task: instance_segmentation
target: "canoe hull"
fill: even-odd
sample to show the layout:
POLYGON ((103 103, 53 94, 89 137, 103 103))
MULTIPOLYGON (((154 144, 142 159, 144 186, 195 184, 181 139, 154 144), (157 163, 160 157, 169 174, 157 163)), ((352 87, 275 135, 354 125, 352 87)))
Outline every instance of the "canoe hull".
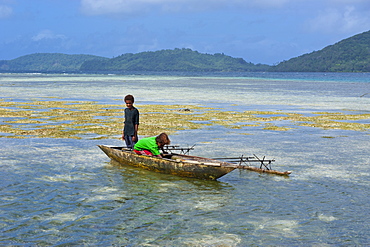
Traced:
POLYGON ((110 158, 122 164, 138 167, 148 170, 168 174, 177 175, 177 176, 211 180, 216 180, 237 168, 233 167, 229 167, 225 166, 226 162, 222 162, 210 159, 184 155, 173 155, 177 159, 160 158, 142 155, 139 155, 131 151, 125 150, 119 147, 113 147, 102 145, 97 146, 110 158), (183 161, 188 158, 194 162, 190 162, 183 161))

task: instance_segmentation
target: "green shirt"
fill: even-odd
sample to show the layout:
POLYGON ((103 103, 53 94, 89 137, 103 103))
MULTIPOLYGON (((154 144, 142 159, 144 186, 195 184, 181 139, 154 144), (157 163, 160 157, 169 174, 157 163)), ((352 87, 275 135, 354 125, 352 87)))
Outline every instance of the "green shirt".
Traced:
POLYGON ((156 140, 156 136, 152 137, 149 137, 140 139, 134 146, 134 149, 139 151, 146 150, 150 151, 153 155, 160 155, 160 153, 156 140))

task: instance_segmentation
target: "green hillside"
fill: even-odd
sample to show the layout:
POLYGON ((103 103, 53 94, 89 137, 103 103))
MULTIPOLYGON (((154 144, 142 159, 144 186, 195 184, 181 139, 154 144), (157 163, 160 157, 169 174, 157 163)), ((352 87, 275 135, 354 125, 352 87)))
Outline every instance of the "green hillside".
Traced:
POLYGON ((343 40, 333 45, 328 46, 321 50, 317 51, 284 61, 275 66, 271 67, 269 71, 280 72, 370 72, 370 31, 368 31, 343 40))
POLYGON ((81 71, 178 71, 201 72, 242 71, 268 71, 269 66, 260 64, 256 65, 247 62, 241 58, 234 58, 223 54, 217 53, 213 55, 209 54, 204 54, 188 49, 175 49, 173 50, 163 50, 151 52, 143 52, 135 54, 129 53, 107 60, 93 60, 84 62, 81 67, 81 71))
POLYGON ((113 71, 117 72, 126 71, 145 71, 168 72, 172 71, 187 72, 251 72, 260 71, 283 72, 370 72, 370 30, 343 40, 333 45, 328 46, 321 50, 317 51, 284 61, 275 66, 270 66, 262 64, 255 64, 248 62, 241 58, 235 58, 220 53, 212 54, 204 54, 184 48, 182 49, 164 50, 149 52, 143 52, 135 54, 131 53, 127 53, 111 59, 92 55, 69 55, 57 53, 38 53, 24 56, 11 60, 0 60, 0 72, 26 72, 30 71, 35 72, 70 72, 79 71, 86 72, 113 71))
POLYGON ((0 61, 0 71, 23 72, 29 71, 36 72, 51 72, 74 71, 79 71, 81 65, 86 61, 94 59, 103 60, 107 60, 108 58, 101 57, 90 55, 71 55, 56 53, 37 53, 33 54, 22 56, 12 60, 4 60, 0 61))

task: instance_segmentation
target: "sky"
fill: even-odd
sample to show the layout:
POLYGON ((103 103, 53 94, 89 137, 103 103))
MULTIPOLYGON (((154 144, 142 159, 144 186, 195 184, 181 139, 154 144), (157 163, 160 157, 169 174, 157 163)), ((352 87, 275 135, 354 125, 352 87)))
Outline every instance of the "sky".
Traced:
POLYGON ((360 33, 370 30, 370 0, 0 0, 0 60, 9 60, 28 54, 39 53, 89 54, 111 58, 127 53, 134 53, 179 48, 189 48, 198 52, 210 54, 221 53, 238 58, 243 58, 246 62, 274 65, 285 60, 318 50, 360 33))

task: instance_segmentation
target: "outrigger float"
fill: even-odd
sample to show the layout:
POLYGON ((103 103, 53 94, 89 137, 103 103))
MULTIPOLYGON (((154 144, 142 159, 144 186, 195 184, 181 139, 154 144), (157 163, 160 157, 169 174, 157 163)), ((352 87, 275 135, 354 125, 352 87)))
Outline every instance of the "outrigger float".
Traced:
POLYGON ((289 171, 282 172, 271 169, 271 164, 276 160, 271 160, 263 158, 261 159, 255 155, 252 157, 244 157, 244 156, 229 158, 207 158, 188 155, 189 151, 193 149, 194 146, 188 148, 184 148, 177 146, 165 146, 163 150, 162 158, 137 154, 131 150, 124 147, 109 146, 103 145, 98 145, 99 148, 110 158, 121 164, 130 165, 152 171, 186 177, 211 180, 215 180, 223 176, 236 169, 244 169, 261 173, 265 173, 279 175, 287 176, 292 173, 289 171), (249 165, 252 163, 260 163, 259 167, 249 165), (173 151, 176 151, 180 153, 174 153, 173 151))

